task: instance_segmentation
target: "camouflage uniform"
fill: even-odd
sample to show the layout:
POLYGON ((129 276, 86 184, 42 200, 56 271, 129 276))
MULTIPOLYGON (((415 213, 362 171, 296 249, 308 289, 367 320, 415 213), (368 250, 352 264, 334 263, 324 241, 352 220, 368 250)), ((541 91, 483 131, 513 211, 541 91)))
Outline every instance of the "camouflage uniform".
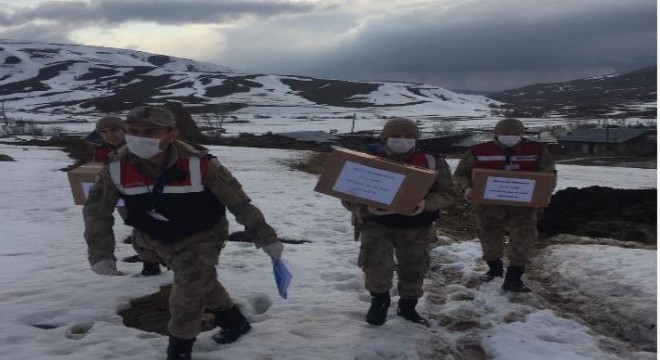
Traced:
MULTIPOLYGON (((151 238, 143 232, 133 229, 136 250, 145 261, 156 261, 172 269, 174 273, 174 281, 169 303, 171 317, 168 328, 172 335, 184 339, 193 338, 201 332, 201 316, 206 308, 214 312, 230 309, 234 304, 227 292, 217 279, 216 267, 220 253, 228 236, 228 222, 223 213, 212 229, 198 232, 190 236, 179 238, 170 243, 160 242, 151 238)), ((88 245, 88 258, 91 265, 105 259, 116 260, 114 256, 115 241, 112 229, 114 219, 112 213, 121 195, 111 177, 109 167, 106 165, 90 192, 89 197, 83 209, 85 224, 85 238, 88 245)), ((257 248, 277 242, 275 231, 266 223, 261 211, 253 205, 239 183, 226 168, 215 159, 211 159, 208 164, 204 185, 235 217, 237 222, 245 226, 247 232, 255 238, 257 248)), ((127 148, 122 148, 118 153, 111 155, 110 161, 125 160, 154 178, 158 177, 159 169, 154 169, 148 162, 128 153, 127 148)), ((168 165, 171 166, 181 159, 205 155, 180 141, 170 145, 168 165)))
MULTIPOLYGON (((431 222, 420 227, 406 228, 392 227, 396 225, 377 222, 379 215, 371 214, 366 206, 343 201, 342 204, 348 209, 352 211, 355 218, 359 222, 361 243, 358 264, 364 271, 366 289, 372 293, 388 293, 392 285, 393 273, 396 267, 398 278, 398 289, 400 297, 408 299, 419 299, 423 294, 422 286, 424 277, 429 268, 430 260, 430 245, 436 238, 431 222)), ((436 159, 436 169, 439 173, 437 178, 429 192, 425 197, 425 212, 433 213, 453 203, 451 175, 447 162, 442 159, 436 159)), ((394 158, 397 160, 405 162, 406 158, 394 158)))
MULTIPOLYGON (((473 214, 475 218, 477 233, 481 243, 484 260, 491 261, 503 258, 505 250, 505 231, 508 235, 507 255, 510 265, 523 266, 527 264, 534 242, 538 236, 537 229, 537 215, 539 210, 535 208, 515 206, 473 204, 473 214)), ((472 170, 477 166, 477 161, 472 151, 468 150, 463 156, 456 169, 453 178, 458 190, 464 193, 466 189, 472 188, 472 170)), ((541 172, 556 172, 554 164, 547 150, 544 146, 538 160, 537 169, 541 172)))

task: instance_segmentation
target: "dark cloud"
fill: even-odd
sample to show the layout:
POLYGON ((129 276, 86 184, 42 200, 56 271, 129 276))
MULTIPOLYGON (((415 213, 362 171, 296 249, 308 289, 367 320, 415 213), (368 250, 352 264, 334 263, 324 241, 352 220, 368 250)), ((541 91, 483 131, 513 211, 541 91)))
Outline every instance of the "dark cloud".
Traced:
POLYGON ((229 62, 225 64, 231 66, 234 57, 241 56, 243 66, 252 65, 265 67, 268 71, 356 79, 379 80, 401 80, 431 82, 445 86, 493 90, 526 85, 537 82, 556 81, 601 74, 605 71, 625 71, 656 64, 656 1, 636 0, 622 2, 605 0, 581 0, 576 6, 574 1, 535 1, 501 0, 497 1, 470 1, 448 9, 438 5, 380 17, 369 21, 345 41, 301 56, 287 56, 287 47, 269 48, 269 64, 254 61, 263 55, 263 48, 239 48, 240 36, 230 38, 229 62))
POLYGON ((237 24, 241 26, 222 27, 216 39, 190 39, 208 42, 210 48, 221 41, 222 49, 202 60, 259 73, 292 74, 358 80, 394 80, 429 83, 451 88, 483 90, 500 90, 541 82, 550 82, 636 69, 657 63, 657 5, 655 0, 478 0, 430 1, 373 2, 372 14, 365 15, 353 8, 350 1, 327 0, 315 2, 248 0, 94 0, 90 1, 51 1, 9 12, 0 12, 0 25, 5 27, 1 37, 64 42, 71 31, 93 25, 108 28, 135 20, 171 25, 202 24, 237 24), (376 9, 389 6, 389 12, 376 9))
POLYGON ((93 0, 89 3, 82 1, 47 1, 35 6, 0 15, 0 26, 14 26, 37 20, 44 20, 62 22, 71 22, 81 24, 98 23, 115 24, 133 21, 146 21, 164 24, 217 23, 233 21, 244 16, 268 17, 280 14, 308 12, 314 9, 314 5, 306 2, 273 1, 253 0, 140 0, 93 0))

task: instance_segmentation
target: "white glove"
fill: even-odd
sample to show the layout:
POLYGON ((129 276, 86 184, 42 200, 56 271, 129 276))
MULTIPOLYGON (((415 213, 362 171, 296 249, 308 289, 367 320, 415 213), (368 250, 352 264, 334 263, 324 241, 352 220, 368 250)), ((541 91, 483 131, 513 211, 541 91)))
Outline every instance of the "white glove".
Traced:
POLYGON ((367 209, 370 214, 381 216, 394 214, 394 212, 373 207, 368 207, 367 209))
POLYGON ((414 211, 410 216, 414 216, 419 214, 423 212, 425 208, 425 204, 426 202, 423 198, 417 205, 414 211))
POLYGON ((276 260, 280 258, 284 248, 283 242, 277 241, 276 242, 262 247, 263 251, 267 254, 274 260, 276 260))
POLYGON ((471 195, 472 189, 473 188, 465 188, 463 192, 464 198, 468 203, 471 203, 472 201, 471 195))
POLYGON ((99 261, 92 265, 92 271, 99 275, 105 275, 109 276, 120 275, 116 268, 116 261, 109 259, 105 259, 99 261))

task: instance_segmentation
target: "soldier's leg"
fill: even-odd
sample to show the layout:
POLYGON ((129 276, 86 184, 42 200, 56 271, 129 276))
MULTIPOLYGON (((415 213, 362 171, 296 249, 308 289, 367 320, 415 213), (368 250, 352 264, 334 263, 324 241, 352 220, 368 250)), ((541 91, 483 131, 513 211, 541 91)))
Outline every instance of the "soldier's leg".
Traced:
POLYGON ((397 231, 395 247, 395 251, 397 262, 398 290, 400 297, 397 309, 397 314, 410 321, 424 325, 428 325, 428 321, 420 315, 415 309, 419 298, 423 296, 423 280, 430 267, 430 244, 435 237, 432 227, 428 226, 420 229, 401 230, 397 231))
POLYGON ((159 275, 161 272, 160 267, 160 263, 163 261, 159 259, 157 252, 153 250, 148 247, 148 242, 146 245, 145 243, 144 237, 140 232, 135 229, 133 229, 131 237, 132 241, 131 242, 132 246, 137 254, 139 258, 143 263, 143 268, 140 274, 147 276, 159 275))
POLYGON ((189 249, 185 249, 171 255, 169 266, 174 272, 173 285, 169 300, 169 309, 171 314, 168 329, 173 336, 186 339, 195 338, 201 330, 202 315, 207 305, 207 292, 218 292, 218 283, 215 265, 210 265, 201 260, 199 255, 189 249))
POLYGON ((538 237, 537 224, 537 211, 535 208, 517 207, 511 207, 508 210, 509 215, 507 221, 507 225, 509 232, 509 245, 507 250, 507 254, 510 264, 525 267, 533 249, 534 243, 538 237))
POLYGON ((368 224, 363 224, 360 236, 361 242, 358 264, 363 270, 365 278, 365 286, 371 295, 371 304, 366 315, 366 320, 368 324, 379 326, 384 324, 387 318, 387 314, 391 301, 389 292, 391 288, 394 268, 392 231, 380 225, 368 224))
POLYGON ((508 255, 510 266, 508 267, 502 289, 507 291, 522 292, 529 292, 530 290, 523 282, 521 278, 525 270, 525 267, 531 254, 534 242, 537 237, 537 210, 533 208, 517 207, 510 207, 508 219, 509 238, 508 255))
POLYGON ((416 299, 422 297, 423 293, 422 287, 424 278, 430 267, 430 245, 436 237, 431 226, 418 229, 412 229, 398 230, 395 245, 395 251, 397 262, 396 268, 398 279, 398 291, 401 298, 416 299))
POLYGON ((484 205, 476 205, 473 209, 473 213, 475 217, 476 228, 478 237, 482 248, 483 259, 487 261, 493 261, 502 259, 504 252, 504 232, 506 213, 502 206, 484 205))
POLYGON ((365 288, 372 293, 382 293, 389 292, 392 285, 393 274, 395 265, 393 257, 394 241, 392 237, 392 231, 385 227, 379 225, 364 223, 362 229, 360 250, 358 260, 358 266, 362 268, 365 276, 365 288))

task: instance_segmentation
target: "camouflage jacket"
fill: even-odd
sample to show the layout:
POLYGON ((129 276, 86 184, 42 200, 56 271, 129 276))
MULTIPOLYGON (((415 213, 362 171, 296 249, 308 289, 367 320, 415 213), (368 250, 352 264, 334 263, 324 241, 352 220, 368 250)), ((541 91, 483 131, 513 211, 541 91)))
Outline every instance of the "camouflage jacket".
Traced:
MULTIPOLYGON (((477 161, 472 151, 468 150, 463 155, 454 173, 453 178, 454 183, 457 189, 460 193, 464 192, 467 188, 472 188, 472 170, 476 167, 477 161)), ((550 156, 547 149, 544 145, 538 161, 538 171, 543 172, 556 172, 556 170, 554 162, 550 156)))
MULTIPOLYGON (((103 259, 115 259, 114 254, 115 241, 112 227, 114 223, 113 211, 121 195, 111 178, 108 164, 101 172, 90 190, 88 198, 83 208, 83 213, 85 225, 84 237, 88 246, 88 259, 91 265, 103 259)), ((203 185, 234 215, 237 222, 245 226, 245 231, 254 237, 258 248, 278 241, 274 230, 265 220, 261 211, 251 203, 251 199, 245 194, 240 183, 217 159, 213 158, 209 163, 203 185)), ((146 161, 131 154, 125 147, 110 155, 110 161, 119 160, 125 160, 155 179, 159 174, 160 170, 156 169, 146 161)), ((207 153, 182 142, 178 141, 170 146, 168 162, 168 167, 176 163, 179 158, 187 158, 193 156, 203 156, 207 153)), ((215 230, 210 230, 195 234, 183 240, 190 242, 191 238, 199 238, 199 241, 225 241, 227 233, 220 234, 208 233, 215 230)), ((228 221, 224 217, 218 221, 228 221)))

